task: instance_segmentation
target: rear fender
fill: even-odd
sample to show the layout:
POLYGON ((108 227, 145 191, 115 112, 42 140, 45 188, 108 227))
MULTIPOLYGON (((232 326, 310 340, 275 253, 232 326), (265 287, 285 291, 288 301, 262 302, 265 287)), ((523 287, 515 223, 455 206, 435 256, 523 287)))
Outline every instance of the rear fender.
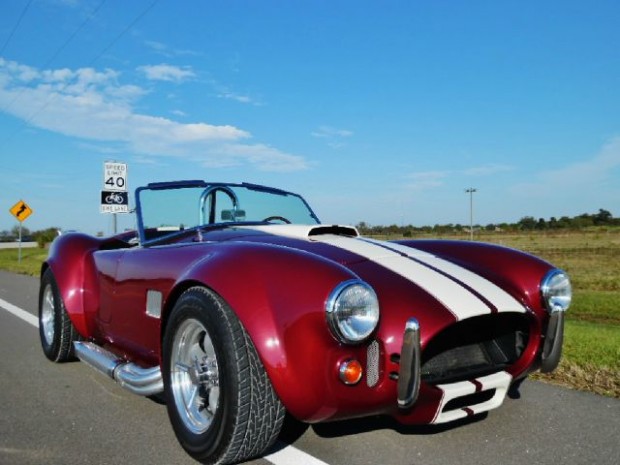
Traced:
POLYGON ((96 273, 92 253, 101 246, 102 240, 80 233, 69 233, 56 238, 52 243, 47 260, 42 264, 41 276, 49 267, 52 271, 67 312, 73 324, 81 336, 88 338, 93 336, 95 330, 94 315, 98 306, 98 298, 96 273))
MULTIPOLYGON (((193 266, 178 284, 180 290, 186 288, 193 283, 203 283, 220 296, 234 311, 247 331, 259 355, 276 392, 288 410, 299 419, 308 419, 320 416, 335 378, 327 360, 335 358, 342 349, 330 333, 325 316, 325 304, 331 291, 341 282, 356 277, 353 273, 342 266, 310 253, 280 247, 252 245, 245 247, 235 247, 232 254, 224 251, 205 257, 193 266)), ((172 301, 165 306, 169 311, 173 305, 172 301)))

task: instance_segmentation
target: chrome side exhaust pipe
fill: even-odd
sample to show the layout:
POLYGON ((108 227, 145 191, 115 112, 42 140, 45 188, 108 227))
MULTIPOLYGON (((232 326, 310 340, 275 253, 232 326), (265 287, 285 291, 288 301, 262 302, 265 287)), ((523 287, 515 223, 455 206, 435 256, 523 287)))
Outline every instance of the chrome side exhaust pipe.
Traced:
POLYGON ((157 366, 149 368, 143 368, 133 363, 120 359, 114 354, 91 342, 76 341, 74 344, 75 353, 78 358, 92 368, 110 377, 116 381, 124 388, 135 394, 146 396, 154 395, 163 392, 163 381, 160 368, 157 366))

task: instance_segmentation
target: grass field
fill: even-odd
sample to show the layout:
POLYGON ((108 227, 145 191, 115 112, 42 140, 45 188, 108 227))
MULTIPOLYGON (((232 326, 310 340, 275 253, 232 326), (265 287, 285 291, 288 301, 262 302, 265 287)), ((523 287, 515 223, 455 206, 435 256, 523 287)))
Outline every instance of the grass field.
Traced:
MULTIPOLYGON (((537 379, 620 398, 620 229, 573 232, 513 234, 497 232, 479 234, 476 240, 496 243, 530 252, 543 258, 568 272, 571 277, 574 293, 573 303, 567 315, 563 358, 559 368, 551 374, 535 374, 537 379)), ((42 262, 48 251, 41 249, 22 249, 22 264, 17 263, 17 249, 0 250, 0 269, 37 276, 42 262)), ((452 235, 445 238, 469 239, 466 234, 461 237, 452 235)))
POLYGON ((48 252, 47 250, 39 248, 24 248, 21 252, 21 262, 18 262, 18 249, 0 249, 0 269, 16 273, 34 276, 38 276, 40 271, 41 264, 47 256, 48 252))
MULTIPOLYGON (((574 293, 572 305, 567 314, 563 358, 559 368, 551 374, 535 374, 534 378, 614 397, 620 398, 620 229, 598 230, 577 232, 535 233, 527 234, 483 233, 476 236, 476 240, 496 243, 526 251, 541 257, 566 271, 570 275, 574 293)), ((460 239, 469 239, 464 235, 460 239)))

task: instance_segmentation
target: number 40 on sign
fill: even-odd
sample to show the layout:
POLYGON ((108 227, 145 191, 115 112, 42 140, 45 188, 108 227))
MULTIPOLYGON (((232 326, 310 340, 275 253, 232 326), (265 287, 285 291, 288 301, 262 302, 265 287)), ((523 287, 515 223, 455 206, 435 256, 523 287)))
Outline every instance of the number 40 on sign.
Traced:
POLYGON ((111 191, 127 191, 127 163, 109 162, 104 162, 104 189, 111 191))

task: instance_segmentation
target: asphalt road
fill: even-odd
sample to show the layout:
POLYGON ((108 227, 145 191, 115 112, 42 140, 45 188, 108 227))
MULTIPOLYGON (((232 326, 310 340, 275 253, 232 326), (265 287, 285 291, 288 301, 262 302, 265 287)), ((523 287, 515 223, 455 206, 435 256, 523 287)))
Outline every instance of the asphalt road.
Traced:
MULTIPOLYGON (((165 406, 150 399, 135 396, 80 362, 57 365, 47 361, 40 350, 38 331, 33 324, 16 315, 15 307, 36 316, 39 280, 0 271, 0 464, 55 464, 190 464, 195 463, 178 445, 168 421, 165 406)), ((251 462, 255 464, 334 465, 353 465, 514 464, 620 464, 620 401, 534 382, 528 381, 522 385, 519 399, 508 399, 502 407, 479 419, 442 428, 403 427, 385 418, 374 418, 305 427, 293 422, 288 423, 279 446, 279 453, 251 462)))

